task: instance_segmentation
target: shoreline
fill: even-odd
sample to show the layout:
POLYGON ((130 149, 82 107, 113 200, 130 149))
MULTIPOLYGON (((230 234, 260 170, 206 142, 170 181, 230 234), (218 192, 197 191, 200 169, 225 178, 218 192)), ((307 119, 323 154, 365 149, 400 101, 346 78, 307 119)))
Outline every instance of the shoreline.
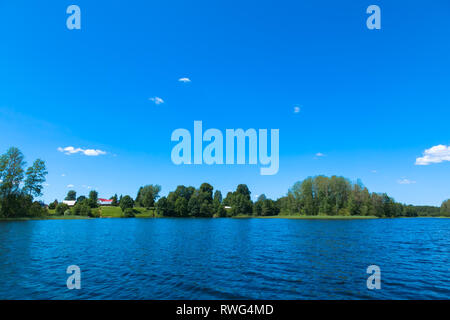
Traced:
MULTIPOLYGON (((224 217, 221 219, 281 219, 304 220, 358 220, 381 219, 413 218, 441 218, 448 219, 449 217, 444 216, 428 217, 430 216, 408 217, 396 217, 394 218, 370 216, 297 216, 263 216, 241 215, 242 216, 224 217)), ((7 221, 26 221, 49 220, 87 220, 110 219, 134 219, 132 218, 126 218, 115 216, 109 216, 97 218, 86 216, 69 215, 71 216, 56 216, 34 217, 1 218, 0 217, 0 222, 7 221)), ((200 219, 197 217, 170 217, 154 216, 156 217, 148 216, 136 216, 137 219, 154 219, 165 218, 188 219, 200 219)), ((212 218, 200 218, 201 219, 217 219, 217 216, 212 218)))

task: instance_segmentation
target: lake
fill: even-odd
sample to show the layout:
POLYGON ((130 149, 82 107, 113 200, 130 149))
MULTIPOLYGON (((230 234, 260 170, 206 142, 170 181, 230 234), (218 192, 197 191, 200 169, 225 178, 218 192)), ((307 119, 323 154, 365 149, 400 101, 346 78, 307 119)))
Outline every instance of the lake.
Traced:
POLYGON ((55 220, 0 222, 0 299, 450 299, 450 219, 419 218, 354 220, 233 219, 206 219, 159 218, 155 219, 117 219, 55 220), (369 290, 365 284, 369 275, 365 272, 369 265, 378 265, 381 270, 381 290, 369 290), (68 265, 78 265, 81 270, 81 290, 69 290, 66 286, 68 265))

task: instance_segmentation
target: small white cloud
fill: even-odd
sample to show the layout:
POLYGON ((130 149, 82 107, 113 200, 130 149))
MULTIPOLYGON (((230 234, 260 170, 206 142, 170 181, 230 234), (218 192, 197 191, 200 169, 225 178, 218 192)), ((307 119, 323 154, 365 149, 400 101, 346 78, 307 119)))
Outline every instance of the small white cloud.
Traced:
POLYGON ((404 178, 397 181, 398 184, 414 184, 417 182, 415 181, 404 178))
POLYGON ((159 105, 164 103, 164 100, 162 98, 158 97, 151 97, 153 98, 149 98, 149 100, 154 102, 157 105, 159 105))
POLYGON ((186 77, 185 77, 178 79, 179 82, 188 83, 192 81, 188 78, 186 77))
POLYGON ((93 188, 91 186, 83 185, 82 186, 84 188, 89 189, 93 188))
POLYGON ((67 155, 75 154, 77 153, 81 153, 87 156, 94 156, 105 155, 106 153, 107 152, 97 149, 89 149, 75 148, 71 146, 67 146, 69 147, 61 148, 63 147, 58 147, 58 151, 62 152, 67 155))
POLYGON ((63 173, 63 174, 60 175, 63 177, 65 177, 67 175, 63 173))
POLYGON ((325 154, 318 152, 320 153, 316 153, 315 156, 318 157, 324 157, 325 155, 325 154))
POLYGON ((371 170, 372 173, 377 173, 377 170, 371 170))
POLYGON ((417 158, 415 164, 418 165, 427 165, 435 163, 440 163, 446 161, 450 161, 450 146, 441 145, 437 145, 425 150, 423 153, 423 157, 421 157, 417 158))
POLYGON ((70 188, 76 187, 72 184, 69 184, 65 187, 70 188))
POLYGON ((294 109, 294 113, 299 113, 301 109, 299 106, 295 106, 294 109))

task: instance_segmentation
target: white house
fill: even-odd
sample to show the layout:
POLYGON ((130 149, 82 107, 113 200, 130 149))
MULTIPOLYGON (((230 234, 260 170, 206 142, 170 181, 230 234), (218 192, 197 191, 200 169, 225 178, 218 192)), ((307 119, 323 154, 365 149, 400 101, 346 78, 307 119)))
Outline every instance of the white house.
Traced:
POLYGON ((74 206, 76 202, 75 200, 63 200, 63 203, 69 206, 70 207, 74 206))
POLYGON ((114 200, 110 199, 107 199, 99 198, 97 202, 99 205, 104 206, 112 205, 112 201, 114 200))

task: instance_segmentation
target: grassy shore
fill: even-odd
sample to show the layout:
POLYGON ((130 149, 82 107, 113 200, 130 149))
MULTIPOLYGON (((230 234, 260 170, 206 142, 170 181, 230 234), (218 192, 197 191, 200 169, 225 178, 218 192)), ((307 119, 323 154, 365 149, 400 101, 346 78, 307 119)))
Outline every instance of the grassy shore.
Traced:
MULTIPOLYGON (((123 213, 120 207, 107 206, 103 206, 98 208, 92 209, 98 211, 101 218, 123 218, 123 213)), ((150 209, 139 207, 134 207, 133 210, 136 218, 148 218, 159 217, 154 209, 150 209)), ((71 219, 72 217, 76 217, 81 219, 85 218, 86 219, 90 217, 84 216, 71 215, 65 216, 59 216, 55 214, 55 209, 49 211, 49 217, 53 219, 71 219)))
POLYGON ((83 219, 92 219, 92 218, 85 216, 71 215, 63 216, 51 215, 47 215, 49 216, 37 217, 25 217, 5 218, 0 218, 0 221, 20 221, 39 220, 64 220, 83 219))
MULTIPOLYGON (((240 215, 232 217, 234 219, 244 219, 248 218, 267 219, 293 219, 316 220, 347 220, 370 219, 376 219, 379 217, 373 216, 343 216, 321 215, 315 216, 293 215, 263 216, 240 215)), ((32 218, 34 217, 10 218, 0 218, 0 221, 16 221, 39 220, 60 220, 83 219, 97 219, 86 216, 72 215, 61 216, 55 214, 55 210, 49 210, 49 214, 48 216, 32 218)), ((94 209, 99 211, 100 215, 100 218, 123 218, 123 213, 120 207, 105 206, 94 209)), ((136 218, 161 218, 162 216, 158 215, 154 209, 149 209, 138 207, 133 209, 136 218)), ((437 218, 449 218, 447 217, 434 217, 437 218)), ((408 217, 400 217, 404 219, 408 217)))

